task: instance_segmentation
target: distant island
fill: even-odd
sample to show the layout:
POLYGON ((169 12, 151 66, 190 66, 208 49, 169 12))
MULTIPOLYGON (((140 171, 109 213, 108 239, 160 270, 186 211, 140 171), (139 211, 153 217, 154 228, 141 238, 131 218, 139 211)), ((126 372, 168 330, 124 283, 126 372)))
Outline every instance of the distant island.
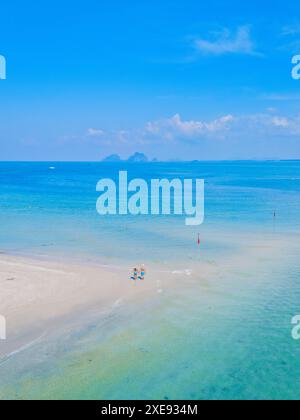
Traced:
POLYGON ((202 161, 197 159, 191 160, 185 160, 177 158, 178 159, 162 160, 158 160, 157 158, 149 159, 147 155, 143 153, 139 152, 136 152, 127 159, 123 159, 117 154, 112 154, 106 157, 101 161, 103 162, 114 163, 124 162, 131 163, 158 163, 162 162, 177 163, 183 163, 198 164, 202 162, 202 161))
POLYGON ((136 153, 131 156, 128 158, 128 162, 133 163, 145 163, 149 161, 148 157, 145 154, 136 152, 136 153))
POLYGON ((103 158, 103 162, 120 162, 121 160, 120 156, 117 154, 113 154, 108 156, 104 159, 103 158))
MULTIPOLYGON (((107 156, 104 160, 103 158, 103 162, 111 162, 109 163, 117 162, 115 163, 120 162, 139 163, 145 163, 149 162, 149 160, 147 156, 143 153, 136 152, 126 160, 122 160, 120 156, 118 154, 114 154, 107 156)), ((157 162, 157 158, 152 161, 157 162)))

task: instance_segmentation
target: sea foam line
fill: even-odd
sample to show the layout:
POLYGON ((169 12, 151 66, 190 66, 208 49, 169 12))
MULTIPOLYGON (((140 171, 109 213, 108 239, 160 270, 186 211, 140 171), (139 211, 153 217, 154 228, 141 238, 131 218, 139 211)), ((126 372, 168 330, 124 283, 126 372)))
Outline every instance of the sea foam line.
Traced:
POLYGON ((20 348, 16 350, 3 357, 5 358, 0 359, 0 366, 2 366, 6 363, 12 358, 22 352, 28 349, 40 341, 47 333, 47 331, 46 330, 43 334, 32 341, 20 347, 20 348))

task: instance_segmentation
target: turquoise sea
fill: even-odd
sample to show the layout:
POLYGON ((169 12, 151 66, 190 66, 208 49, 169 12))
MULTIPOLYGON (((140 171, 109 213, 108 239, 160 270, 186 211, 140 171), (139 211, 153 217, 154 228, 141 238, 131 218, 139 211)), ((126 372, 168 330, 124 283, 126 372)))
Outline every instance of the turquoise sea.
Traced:
POLYGON ((152 266, 161 265, 171 270, 193 269, 192 276, 176 277, 177 286, 140 305, 121 306, 100 322, 95 314, 65 334, 38 343, 0 366, 0 398, 185 399, 300 399, 300 343, 291 338, 291 318, 300 313, 300 161, 152 163, 147 164, 73 163, 46 162, 40 163, 0 163, 0 253, 49 259, 111 264, 130 267, 138 261, 146 264, 150 271, 152 266), (96 183, 101 178, 117 178, 119 170, 127 170, 130 178, 182 178, 205 178, 205 223, 198 228, 186 227, 181 216, 99 216, 96 211, 96 183), (201 264, 209 265, 213 268, 208 278, 201 273, 201 264), (198 233, 201 239, 201 248, 197 246, 198 233))

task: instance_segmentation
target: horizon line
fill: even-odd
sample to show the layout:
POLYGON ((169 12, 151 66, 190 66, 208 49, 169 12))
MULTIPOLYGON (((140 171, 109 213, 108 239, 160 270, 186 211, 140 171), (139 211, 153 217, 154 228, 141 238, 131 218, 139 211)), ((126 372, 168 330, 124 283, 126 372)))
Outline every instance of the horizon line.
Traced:
POLYGON ((0 160, 0 163, 84 163, 115 164, 119 163, 138 164, 142 165, 144 164, 167 163, 178 163, 217 162, 291 162, 295 162, 300 161, 300 158, 250 158, 246 159, 207 159, 199 160, 201 159, 181 160, 172 159, 168 160, 150 160, 143 162, 134 162, 126 160, 122 160, 114 162, 105 161, 101 160, 0 160))

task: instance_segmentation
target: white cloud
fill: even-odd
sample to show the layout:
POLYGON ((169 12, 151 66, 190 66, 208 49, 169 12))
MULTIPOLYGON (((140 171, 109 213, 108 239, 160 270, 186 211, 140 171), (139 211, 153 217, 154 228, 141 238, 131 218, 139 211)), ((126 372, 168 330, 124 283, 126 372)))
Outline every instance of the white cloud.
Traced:
POLYGON ((285 36, 292 36, 300 34, 300 23, 294 23, 296 24, 288 25, 284 26, 282 30, 282 35, 285 36))
POLYGON ((228 129, 229 125, 235 118, 231 115, 227 115, 217 119, 208 122, 202 121, 198 121, 192 120, 184 121, 178 113, 169 119, 165 119, 148 123, 146 127, 146 133, 156 136, 160 136, 168 140, 171 140, 180 137, 187 138, 191 138, 198 137, 202 135, 207 135, 211 133, 221 132, 228 129))
POLYGON ((272 114, 277 113, 277 109, 274 107, 268 107, 266 111, 267 111, 267 112, 272 114))
POLYGON ((289 120, 287 118, 283 117, 274 117, 272 120, 273 125, 276 127, 281 127, 285 128, 289 126, 289 120))
POLYGON ((202 53, 217 55, 230 54, 240 54, 257 55, 254 48, 254 44, 251 39, 250 28, 249 26, 241 26, 237 28, 235 35, 229 29, 224 29, 220 32, 214 34, 212 39, 196 39, 195 46, 198 51, 202 53))
POLYGON ((105 135, 105 132, 102 130, 101 129, 89 128, 87 131, 88 136, 91 137, 101 137, 105 135))
POLYGON ((287 25, 283 27, 280 35, 284 40, 284 44, 280 45, 279 49, 284 51, 288 51, 292 54, 298 54, 300 46, 299 36, 300 34, 300 22, 295 22, 295 23, 288 25, 287 25))
POLYGON ((193 119, 185 120, 178 113, 172 117, 149 122, 143 127, 126 130, 110 131, 105 132, 101 135, 102 130, 89 129, 88 131, 94 139, 101 138, 101 144, 114 145, 120 147, 126 146, 155 145, 171 144, 176 145, 183 144, 194 145, 203 141, 216 142, 215 141, 244 143, 246 144, 261 140, 269 141, 271 146, 273 139, 279 138, 285 139, 289 137, 297 138, 300 134, 300 115, 292 116, 278 115, 276 109, 271 109, 269 112, 236 116, 229 114, 210 120, 193 119))
POLYGON ((296 93, 271 93, 267 94, 263 94, 261 97, 262 100, 271 101, 283 102, 286 101, 300 101, 300 94, 296 93))
POLYGON ((298 136, 300 133, 300 116, 289 116, 291 117, 277 115, 263 114, 255 114, 244 116, 239 119, 241 124, 237 124, 237 132, 240 132, 241 137, 245 133, 261 133, 267 138, 272 138, 272 136, 289 136, 287 137, 298 136))

